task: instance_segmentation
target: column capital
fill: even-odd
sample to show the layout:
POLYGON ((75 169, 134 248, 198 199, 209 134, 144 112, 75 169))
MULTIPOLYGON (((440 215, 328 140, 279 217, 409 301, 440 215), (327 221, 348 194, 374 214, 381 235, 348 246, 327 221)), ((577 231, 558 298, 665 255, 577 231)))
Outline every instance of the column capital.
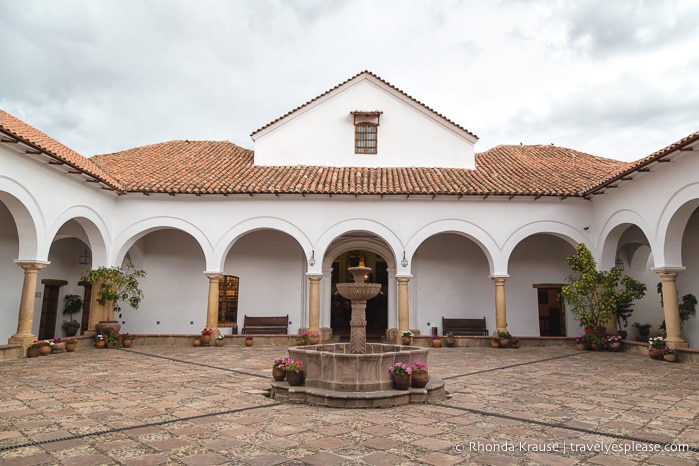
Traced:
POLYGON ((219 279, 223 277, 224 275, 225 274, 221 272, 209 271, 203 271, 204 275, 211 280, 212 279, 219 279))
POLYGON ((686 267, 654 267, 650 269, 660 276, 664 280, 673 280, 682 272, 686 270, 686 267))
POLYGON ((309 281, 319 281, 323 278, 324 274, 322 273, 312 273, 308 272, 310 273, 306 273, 306 275, 309 281))
POLYGON ((26 271, 37 270, 35 271, 41 270, 49 265, 50 261, 26 260, 14 260, 14 263, 26 271))
POLYGON ((490 278, 496 285, 504 285, 504 284, 509 277, 509 275, 491 275, 490 278))
POLYGON ((412 277, 412 275, 400 275, 402 276, 397 276, 395 277, 398 282, 401 283, 408 283, 412 277))

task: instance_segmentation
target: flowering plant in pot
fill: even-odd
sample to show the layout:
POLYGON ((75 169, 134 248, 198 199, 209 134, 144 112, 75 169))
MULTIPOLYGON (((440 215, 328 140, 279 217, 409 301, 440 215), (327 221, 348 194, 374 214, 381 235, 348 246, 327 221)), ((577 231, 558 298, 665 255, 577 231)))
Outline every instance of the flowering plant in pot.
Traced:
POLYGON ((252 346, 254 342, 253 337, 254 336, 248 335, 245 338, 245 345, 248 346, 252 346))
POLYGON ((97 333, 94 338, 95 342, 97 342, 102 341, 102 342, 106 341, 107 338, 105 334, 101 333, 97 333))
POLYGON ((409 375, 413 372, 411 366, 406 363, 396 362, 394 365, 389 368, 389 370, 394 376, 397 375, 409 375))
POLYGON ((410 388, 411 384, 411 379, 412 367, 406 363, 397 362, 393 365, 389 369, 392 375, 394 388, 400 390, 406 390, 410 388))
POLYGON ((287 383, 292 386, 298 386, 303 384, 304 377, 303 366, 302 361, 295 361, 289 358, 285 365, 286 377, 287 383))
POLYGON ((287 364, 291 361, 289 357, 278 357, 274 359, 272 367, 272 374, 275 381, 282 381, 286 376, 286 368, 287 364))
POLYGON ((411 375, 411 383, 412 387, 417 388, 424 388, 429 381, 429 376, 426 364, 419 362, 421 361, 416 360, 410 368, 411 375))
POLYGON ((213 329, 211 328, 205 328, 201 331, 201 335, 205 336, 206 335, 211 336, 213 333, 213 329))
POLYGON ((662 353, 663 359, 669 362, 677 362, 678 360, 678 354, 676 350, 670 347, 667 346, 662 349, 662 353))

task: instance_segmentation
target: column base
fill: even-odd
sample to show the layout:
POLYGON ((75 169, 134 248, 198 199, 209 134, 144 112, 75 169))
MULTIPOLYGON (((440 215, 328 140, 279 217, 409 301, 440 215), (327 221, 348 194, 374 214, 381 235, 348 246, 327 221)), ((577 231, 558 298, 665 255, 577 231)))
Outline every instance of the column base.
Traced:
POLYGON ((671 338, 666 338, 665 341, 667 345, 668 346, 672 348, 687 348, 689 347, 688 342, 681 338, 675 338, 669 337, 671 338))
POLYGON ((37 336, 30 334, 16 335, 11 336, 8 340, 8 344, 22 345, 24 347, 31 345, 35 341, 37 341, 37 336))

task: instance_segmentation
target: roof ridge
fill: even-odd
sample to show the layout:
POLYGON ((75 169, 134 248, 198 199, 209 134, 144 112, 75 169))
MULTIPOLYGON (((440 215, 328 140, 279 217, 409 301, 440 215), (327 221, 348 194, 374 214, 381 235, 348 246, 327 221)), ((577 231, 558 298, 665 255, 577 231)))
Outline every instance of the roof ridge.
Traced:
POLYGON ((383 84, 409 99, 440 118, 464 132, 477 139, 477 135, 451 120, 422 102, 413 97, 389 82, 385 80, 369 70, 365 70, 360 72, 311 99, 254 131, 249 135, 252 137, 258 133, 272 126, 291 115, 324 97, 363 75, 369 75, 383 84))

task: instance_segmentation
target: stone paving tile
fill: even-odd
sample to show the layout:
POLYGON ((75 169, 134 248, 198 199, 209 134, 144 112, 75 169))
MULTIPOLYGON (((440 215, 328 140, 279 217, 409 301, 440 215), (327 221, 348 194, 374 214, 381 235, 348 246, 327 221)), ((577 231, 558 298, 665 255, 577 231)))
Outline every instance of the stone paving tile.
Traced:
POLYGON ((430 349, 429 363, 431 375, 446 380, 450 397, 437 403, 388 409, 347 410, 279 403, 260 395, 269 388, 271 359, 285 353, 285 347, 255 347, 253 351, 237 347, 139 347, 132 351, 83 349, 74 353, 0 363, 0 465, 68 464, 143 465, 253 464, 268 465, 335 464, 339 465, 498 464, 611 464, 686 465, 699 463, 699 375, 692 365, 659 363, 633 354, 577 352, 567 348, 523 348, 519 350, 494 350, 487 348, 430 349), (644 451, 603 453, 587 450, 559 452, 527 450, 526 445, 631 445, 628 437, 664 443, 690 445, 691 452, 644 451), (494 445, 515 445, 516 451, 492 451, 494 445), (475 442, 489 447, 490 451, 479 451, 470 445, 475 442), (40 447, 31 445, 32 440, 46 441, 40 447), (114 375, 128 372, 128 378, 114 375))

